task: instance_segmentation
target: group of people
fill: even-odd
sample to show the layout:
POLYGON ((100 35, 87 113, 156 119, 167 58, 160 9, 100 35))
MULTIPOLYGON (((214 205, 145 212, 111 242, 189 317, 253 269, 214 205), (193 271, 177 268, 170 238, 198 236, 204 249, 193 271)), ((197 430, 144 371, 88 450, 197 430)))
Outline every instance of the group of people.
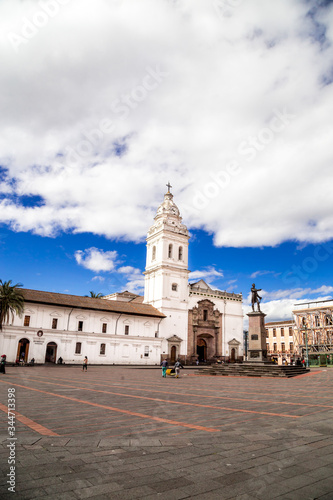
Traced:
MULTIPOLYGON (((183 365, 179 362, 181 361, 177 360, 174 365, 173 372, 174 373, 176 378, 179 378, 180 372, 180 368, 183 368, 183 365)), ((165 378, 166 378, 168 366, 169 366, 168 363, 167 359, 165 359, 161 362, 162 370, 162 377, 165 378)), ((172 374, 172 369, 171 372, 172 374)))

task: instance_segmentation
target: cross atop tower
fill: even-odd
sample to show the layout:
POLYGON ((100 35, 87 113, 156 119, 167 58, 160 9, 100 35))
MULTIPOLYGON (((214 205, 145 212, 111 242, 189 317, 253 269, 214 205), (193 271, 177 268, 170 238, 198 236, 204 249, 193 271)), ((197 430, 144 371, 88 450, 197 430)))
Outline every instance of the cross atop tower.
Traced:
POLYGON ((166 185, 168 188, 168 193, 170 193, 170 188, 172 187, 169 181, 168 182, 166 185))

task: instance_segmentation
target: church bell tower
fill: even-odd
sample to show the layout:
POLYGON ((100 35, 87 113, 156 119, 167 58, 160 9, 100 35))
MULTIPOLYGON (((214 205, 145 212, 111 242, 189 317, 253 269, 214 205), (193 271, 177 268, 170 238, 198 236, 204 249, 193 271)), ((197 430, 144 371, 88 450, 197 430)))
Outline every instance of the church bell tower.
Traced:
POLYGON ((186 350, 188 322, 188 246, 189 234, 187 228, 182 222, 179 210, 174 202, 170 184, 167 184, 168 190, 156 214, 153 225, 149 229, 147 237, 147 251, 145 275, 145 283, 144 302, 150 304, 165 314, 166 318, 161 321, 160 336, 167 339, 174 336, 182 339, 178 354, 186 354, 186 350))

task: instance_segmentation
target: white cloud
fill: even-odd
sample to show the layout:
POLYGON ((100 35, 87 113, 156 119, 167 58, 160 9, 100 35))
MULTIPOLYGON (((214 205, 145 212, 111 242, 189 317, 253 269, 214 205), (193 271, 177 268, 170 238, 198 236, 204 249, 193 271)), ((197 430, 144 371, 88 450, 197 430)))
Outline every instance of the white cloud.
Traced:
POLYGON ((252 273, 250 277, 254 279, 258 277, 259 276, 267 275, 271 274, 277 276, 278 274, 273 271, 263 270, 259 270, 253 273, 252 273))
POLYGON ((95 276, 90 280, 93 281, 97 281, 101 282, 105 281, 105 278, 101 276, 95 276))
POLYGON ((215 280, 214 279, 223 277, 223 272, 217 270, 213 267, 212 266, 208 266, 203 270, 198 270, 194 271, 189 274, 189 280, 191 281, 198 280, 202 279, 208 283, 210 283, 215 280))
POLYGON ((0 163, 6 170, 0 189, 4 196, 0 209, 0 221, 19 231, 31 231, 43 235, 54 235, 58 231, 90 232, 108 237, 139 241, 144 238, 169 178, 174 187, 175 197, 189 227, 206 229, 214 235, 216 245, 237 246, 275 245, 288 239, 317 242, 333 238, 332 153, 330 128, 333 93, 331 62, 333 54, 333 6, 318 9, 316 1, 286 0, 265 3, 261 0, 247 0, 234 7, 234 2, 219 2, 151 0, 134 1, 83 0, 66 4, 15 51, 7 33, 22 34, 27 19, 33 23, 42 7, 31 1, 5 0, 0 3, 0 26, 4 35, 0 40, 0 56, 6 71, 1 72, 0 163), (23 196, 31 196, 32 207, 26 206, 23 196))
POLYGON ((87 269, 94 271, 94 272, 109 271, 113 270, 115 267, 115 263, 117 256, 117 251, 105 251, 92 247, 83 251, 81 250, 76 251, 74 255, 76 260, 79 265, 81 265, 87 269))

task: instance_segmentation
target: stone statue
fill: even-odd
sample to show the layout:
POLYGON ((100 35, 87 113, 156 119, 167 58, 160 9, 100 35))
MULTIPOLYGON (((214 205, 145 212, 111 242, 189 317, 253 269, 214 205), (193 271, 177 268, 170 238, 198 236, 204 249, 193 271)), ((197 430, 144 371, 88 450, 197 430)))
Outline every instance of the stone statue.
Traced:
POLYGON ((259 296, 258 291, 261 291, 261 289, 257 289, 256 290, 255 285, 253 282, 251 290, 252 294, 251 303, 252 301, 252 310, 254 313, 254 307, 256 303, 258 312, 262 312, 260 310, 260 300, 263 298, 259 296))

